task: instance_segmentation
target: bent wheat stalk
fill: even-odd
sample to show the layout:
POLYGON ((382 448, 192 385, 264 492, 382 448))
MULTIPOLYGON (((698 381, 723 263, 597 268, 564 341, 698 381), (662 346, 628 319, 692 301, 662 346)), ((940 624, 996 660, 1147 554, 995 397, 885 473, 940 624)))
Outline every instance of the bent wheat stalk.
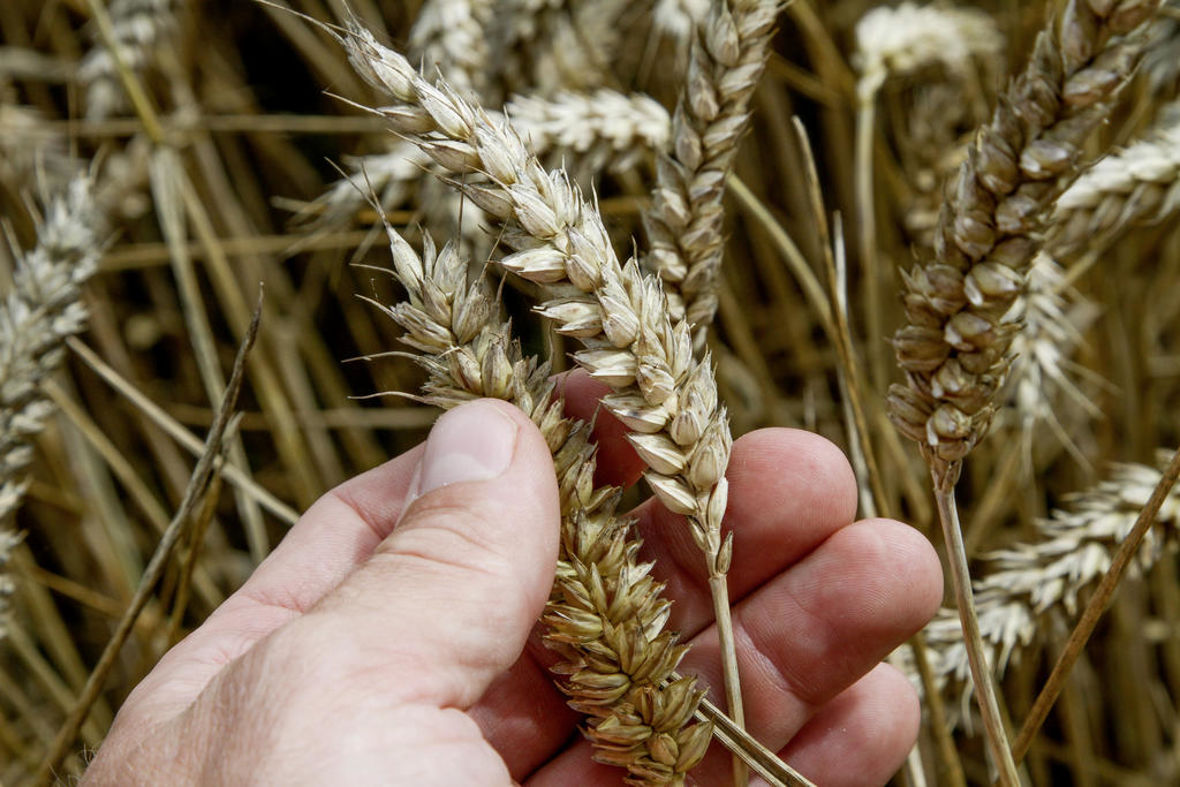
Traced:
POLYGON ((952 569, 956 598, 991 753, 1005 785, 1019 783, 999 712, 994 682, 985 660, 953 494, 964 457, 986 433, 994 412, 994 398, 1007 370, 1013 326, 1002 321, 1025 284, 1028 268, 1039 245, 1038 234, 1051 203, 1076 177, 1080 147, 1094 127, 1108 114, 1110 103, 1142 55, 1142 38, 1132 33, 1158 10, 1159 0, 1132 0, 1117 5, 1097 0, 1070 0, 1061 19, 1038 36, 1029 64, 1002 97, 990 123, 980 129, 941 215, 935 237, 935 259, 921 264, 906 277, 904 300, 908 323, 896 333, 893 344, 908 383, 890 388, 891 417, 904 434, 917 441, 930 468, 952 569))
POLYGON ((356 71, 399 103, 376 111, 388 118, 394 130, 421 147, 443 169, 458 174, 482 173, 487 182, 455 184, 481 209, 502 226, 502 241, 516 251, 501 261, 504 268, 543 287, 553 297, 541 306, 541 313, 555 322, 559 332, 579 339, 586 348, 575 354, 578 364, 614 390, 602 403, 633 431, 628 438, 649 468, 644 477, 668 510, 685 516, 693 539, 704 555, 719 633, 727 694, 732 710, 741 701, 726 576, 732 557, 732 534, 722 535, 728 488, 724 475, 732 443, 725 408, 720 404, 710 358, 695 359, 689 323, 671 321, 659 282, 643 275, 635 261, 620 264, 599 214, 562 171, 546 172, 509 125, 497 122, 442 84, 435 85, 422 78, 401 55, 379 44, 369 32, 355 26, 343 40, 356 71))

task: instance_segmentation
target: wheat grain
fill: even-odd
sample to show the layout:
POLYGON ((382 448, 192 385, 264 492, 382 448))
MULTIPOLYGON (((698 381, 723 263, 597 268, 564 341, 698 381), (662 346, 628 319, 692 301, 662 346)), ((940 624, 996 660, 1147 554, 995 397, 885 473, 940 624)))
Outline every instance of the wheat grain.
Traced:
MULTIPOLYGON (((111 19, 113 36, 118 49, 118 57, 132 72, 141 73, 150 68, 160 47, 165 46, 175 35, 178 25, 177 13, 182 0, 113 0, 108 10, 111 19)), ((124 111, 128 105, 119 76, 115 55, 101 44, 97 44, 82 58, 77 75, 86 90, 86 117, 91 120, 105 119, 124 111)))
POLYGON ((545 642, 563 658, 552 670, 571 707, 587 716, 586 734, 595 746, 595 760, 628 769, 627 783, 641 785, 682 785, 686 774, 706 753, 712 725, 690 723, 701 696, 692 678, 673 680, 673 673, 687 649, 665 628, 671 603, 660 596, 664 586, 650 576, 652 565, 636 560, 640 543, 631 532, 632 522, 617 513, 621 493, 615 487, 594 487, 595 452, 586 423, 562 417, 564 402, 556 392, 547 365, 523 356, 506 323, 496 324, 496 301, 483 280, 468 286, 466 263, 450 243, 437 253, 428 235, 420 257, 393 230, 389 232, 395 275, 406 289, 409 299, 385 310, 407 331, 403 340, 423 354, 416 358, 430 373, 424 388, 427 401, 447 409, 476 397, 493 397, 514 403, 528 414, 540 428, 552 452, 558 475, 562 516, 560 550, 553 589, 543 617, 545 642))
MULTIPOLYGON (((65 192, 50 203, 38 231, 38 246, 18 258, 12 290, 0 303, 0 569, 18 538, 9 528, 12 515, 21 503, 27 485, 24 476, 33 458, 32 439, 43 429, 54 408, 41 389, 42 382, 60 366, 64 352, 63 340, 83 330, 88 316, 80 300, 82 284, 95 272, 100 255, 99 220, 86 178, 72 181, 65 192)), ((4 612, 12 581, 0 575, 0 617, 4 612)))
POLYGON ((723 196, 726 177, 748 122, 750 98, 762 74, 779 5, 778 0, 729 0, 712 5, 710 13, 700 23, 691 51, 687 78, 673 120, 670 156, 660 160, 651 208, 643 216, 651 247, 644 266, 658 274, 664 283, 673 318, 685 318, 696 328, 699 347, 718 307, 717 284, 723 253, 723 196))

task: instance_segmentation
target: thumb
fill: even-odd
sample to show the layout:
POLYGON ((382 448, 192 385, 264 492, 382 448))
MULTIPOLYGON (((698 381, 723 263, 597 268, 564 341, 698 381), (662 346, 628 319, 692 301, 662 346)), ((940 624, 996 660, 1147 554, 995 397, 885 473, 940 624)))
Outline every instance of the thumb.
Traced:
POLYGON ((539 429, 519 409, 500 401, 478 400, 444 413, 431 431, 410 490, 410 502, 392 533, 381 543, 370 559, 301 621, 308 626, 332 628, 329 641, 340 642, 364 662, 358 668, 392 676, 391 699, 465 708, 476 702, 494 677, 517 660, 548 596, 554 574, 560 525, 558 493, 551 455, 539 429))

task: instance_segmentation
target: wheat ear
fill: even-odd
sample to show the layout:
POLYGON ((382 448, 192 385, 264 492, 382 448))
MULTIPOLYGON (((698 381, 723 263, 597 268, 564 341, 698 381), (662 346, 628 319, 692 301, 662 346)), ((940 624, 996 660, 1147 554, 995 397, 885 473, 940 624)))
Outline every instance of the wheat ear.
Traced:
POLYGON ((686 80, 673 119, 670 155, 660 160, 651 208, 643 216, 651 247, 645 265, 662 277, 674 319, 684 317, 697 329, 699 345, 716 312, 718 303, 716 291, 724 245, 722 200, 727 175, 749 120, 749 102, 763 71, 780 2, 776 0, 728 0, 711 4, 710 12, 701 20, 692 46, 686 80))
POLYGON ((1039 34, 1028 66, 1004 93, 990 123, 980 129, 942 211, 935 237, 935 259, 918 266, 906 278, 904 301, 908 323, 895 334, 894 346, 908 383, 890 387, 890 415, 901 430, 918 443, 931 470, 972 674, 975 680, 989 746, 1004 784, 1019 783, 999 711, 994 682, 985 661, 953 491, 964 457, 986 432, 994 411, 995 394, 1006 372, 1013 327, 1002 322, 1024 285, 1047 207, 1074 179, 1082 142, 1108 112, 1112 98, 1126 81, 1142 52, 1142 38, 1131 33, 1158 11, 1159 0, 1130 0, 1116 4, 1099 0, 1069 0, 1061 19, 1039 34))
POLYGON ((500 261, 505 268, 544 287, 555 297, 542 305, 541 313, 556 322, 559 332, 579 339, 586 348, 574 356, 582 367, 614 390, 603 403, 632 430, 630 440, 649 469, 644 476, 667 509, 686 516, 692 537, 705 556, 719 632, 731 716, 741 715, 736 660, 725 575, 732 557, 732 534, 723 537, 721 527, 728 494, 724 474, 732 443, 724 406, 720 404, 709 357, 694 359, 690 325, 671 321, 659 283, 643 275, 634 261, 620 264, 599 214, 562 171, 546 172, 508 124, 499 124, 453 92, 425 81, 402 56, 378 44, 369 32, 358 28, 343 39, 357 72, 401 102, 378 111, 390 120, 393 129, 421 146, 443 169, 456 173, 482 172, 489 182, 456 184, 475 204, 503 226, 502 241, 517 251, 500 261))
MULTIPOLYGON (((1108 478, 1097 485, 1068 499, 1066 505, 1037 524, 1035 542, 1017 544, 984 556, 982 576, 974 583, 981 628, 994 674, 1002 675, 1010 661, 1047 629, 1042 618, 1059 607, 1070 617, 1078 616, 1081 596, 1109 569, 1113 555, 1136 522, 1137 517, 1160 480, 1171 453, 1162 451, 1156 467, 1126 463, 1114 466, 1108 478)), ((970 693, 968 663, 954 610, 944 608, 925 628, 936 676, 942 686, 960 688, 964 715, 970 693)), ((1134 567, 1141 572, 1148 571, 1180 537, 1180 492, 1174 488, 1158 514, 1157 526, 1148 533, 1137 554, 1134 567)))
POLYGON ((438 253, 427 235, 421 257, 394 231, 389 231, 395 276, 406 289, 409 299, 385 310, 407 331, 404 341, 421 353, 416 358, 430 376, 424 387, 426 401, 447 409, 477 397, 494 397, 513 403, 529 415, 540 428, 552 451, 559 481, 562 520, 559 557, 553 589, 543 617, 545 643, 563 659, 552 670, 571 707, 586 716, 585 734, 594 745, 595 760, 627 769, 627 783, 639 785, 683 785, 687 772, 703 758, 711 737, 712 725, 691 723, 701 697, 692 678, 674 678, 674 672, 687 649, 666 627, 671 603, 660 596, 664 585, 650 577, 652 564, 637 561, 640 542, 631 531, 632 521, 617 514, 621 491, 611 486, 594 486, 595 452, 587 424, 563 417, 563 400, 557 395, 548 365, 523 356, 518 342, 511 340, 509 324, 496 322, 496 300, 483 280, 467 285, 467 263, 450 243, 438 253))
MULTIPOLYGON (((74 179, 62 195, 51 202, 38 229, 38 246, 18 258, 12 290, 0 303, 0 568, 4 567, 9 552, 19 539, 8 526, 25 493, 24 475, 33 457, 32 438, 41 431, 54 408, 40 386, 61 364, 65 339, 84 330, 88 315, 80 300, 82 285, 96 271, 102 247, 98 238, 100 222, 87 178, 74 179)), ((0 575, 0 618, 4 613, 13 581, 0 575)))
MULTIPOLYGON (((644 94, 625 94, 604 88, 589 93, 562 92, 550 99, 532 95, 512 97, 502 113, 487 113, 497 123, 506 115, 520 137, 526 140, 532 153, 539 157, 554 155, 568 156, 570 166, 598 171, 604 168, 629 168, 637 159, 667 148, 672 123, 666 110, 644 94)), ((312 206, 308 214, 316 216, 310 227, 321 232, 345 224, 365 205, 366 193, 371 190, 380 195, 380 206, 386 212, 406 203, 432 160, 413 143, 398 140, 389 152, 348 159, 348 174, 332 185, 312 206)))
POLYGON ((97 44, 83 58, 77 73, 86 90, 86 117, 91 120, 101 120, 122 112, 128 105, 119 74, 119 62, 136 73, 141 73, 150 68, 160 47, 174 35, 178 25, 177 12, 182 0, 114 0, 108 9, 114 46, 119 47, 117 56, 103 44, 97 44))
POLYGON ((441 69, 456 88, 481 97, 487 88, 489 55, 486 33, 495 10, 495 0, 427 0, 422 6, 409 35, 409 49, 411 56, 422 61, 426 69, 441 69))
POLYGON ((1174 103, 1161 110, 1159 123, 1140 140, 1095 163, 1058 199, 1047 244, 1056 254, 1076 253, 1084 247, 1092 251, 1095 238, 1108 241, 1117 234, 1136 224, 1160 221, 1180 209, 1180 103, 1174 103))
MULTIPOLYGON (((876 224, 873 152, 877 94, 888 79, 903 77, 932 66, 940 66, 960 84, 966 83, 977 70, 977 64, 1002 52, 1003 38, 991 16, 979 10, 931 6, 918 7, 906 1, 896 8, 877 7, 864 14, 855 27, 856 49, 853 59, 860 73, 856 87, 856 122, 854 162, 858 249, 864 277, 865 317, 868 347, 879 346, 884 335, 880 281, 881 271, 876 224)), ((873 354, 872 375, 875 384, 884 385, 885 369, 879 354, 873 354)), ((953 91, 953 101, 962 103, 963 97, 961 89, 953 91)))
POLYGON ((611 66, 620 38, 617 22, 620 14, 632 4, 631 0, 501 0, 491 29, 493 69, 510 92, 534 92, 546 96, 565 90, 584 91, 604 86, 610 79, 611 66))

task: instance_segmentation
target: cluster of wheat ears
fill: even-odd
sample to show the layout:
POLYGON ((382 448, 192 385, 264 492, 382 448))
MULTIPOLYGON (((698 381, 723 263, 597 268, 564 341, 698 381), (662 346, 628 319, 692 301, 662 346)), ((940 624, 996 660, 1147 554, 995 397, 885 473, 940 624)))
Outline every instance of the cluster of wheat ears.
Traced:
POLYGON ((71 0, 0 3, 0 324, 0 786, 80 774, 122 699, 162 653, 231 593, 318 493, 420 440, 437 412, 481 396, 511 401, 535 421, 551 447, 561 495, 560 556, 540 632, 559 658, 552 671, 594 752, 629 785, 685 784, 713 742, 733 752, 735 781, 811 784, 745 731, 726 572, 743 557, 727 527, 727 469, 734 435, 772 424, 817 430, 847 449, 858 479, 861 515, 906 518, 943 551, 948 605, 889 661, 909 674, 923 697, 922 735, 898 777, 910 784, 1158 784, 1180 780, 1180 578, 1172 547, 1179 543, 1180 331, 1180 6, 1171 0, 937 3, 789 0, 71 0), (626 507, 648 491, 684 522, 712 596, 725 685, 710 687, 680 669, 687 647, 671 629, 661 566, 646 561, 626 507), (598 485, 592 425, 567 415, 557 375, 574 365, 608 387, 600 408, 621 423, 645 468, 643 490, 598 485), (257 346, 227 381, 234 349, 257 330, 257 346), (240 413, 228 417, 244 373, 240 413), (268 295, 252 321, 259 281, 268 295))

